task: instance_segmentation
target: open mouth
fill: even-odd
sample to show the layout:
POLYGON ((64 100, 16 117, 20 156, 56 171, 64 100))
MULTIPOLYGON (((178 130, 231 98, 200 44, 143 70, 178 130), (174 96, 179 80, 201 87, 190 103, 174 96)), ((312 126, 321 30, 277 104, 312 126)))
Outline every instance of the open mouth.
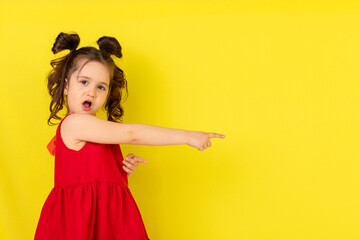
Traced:
POLYGON ((84 110, 87 111, 89 111, 91 108, 92 102, 90 101, 84 101, 82 105, 84 110))

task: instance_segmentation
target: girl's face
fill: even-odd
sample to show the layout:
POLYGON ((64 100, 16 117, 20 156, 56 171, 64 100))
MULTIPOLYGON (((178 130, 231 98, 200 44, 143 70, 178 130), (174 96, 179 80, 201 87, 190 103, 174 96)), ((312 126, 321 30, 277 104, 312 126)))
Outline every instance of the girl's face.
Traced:
POLYGON ((107 97, 109 87, 110 79, 110 74, 108 68, 103 64, 99 62, 95 61, 88 61, 84 67, 83 63, 87 61, 87 59, 82 59, 77 62, 80 67, 71 75, 70 80, 66 79, 66 83, 64 93, 67 97, 67 101, 69 113, 81 113, 90 114, 95 116, 97 111, 101 109, 105 102, 107 97))

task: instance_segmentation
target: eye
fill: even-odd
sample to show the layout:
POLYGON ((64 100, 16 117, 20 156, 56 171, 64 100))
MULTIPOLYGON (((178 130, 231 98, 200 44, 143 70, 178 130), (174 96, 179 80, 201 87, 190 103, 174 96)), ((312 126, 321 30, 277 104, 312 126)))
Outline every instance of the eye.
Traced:
POLYGON ((86 80, 81 80, 80 83, 84 84, 82 85, 87 85, 88 83, 88 81, 86 80))
POLYGON ((106 90, 104 86, 100 85, 97 87, 102 90, 106 90))

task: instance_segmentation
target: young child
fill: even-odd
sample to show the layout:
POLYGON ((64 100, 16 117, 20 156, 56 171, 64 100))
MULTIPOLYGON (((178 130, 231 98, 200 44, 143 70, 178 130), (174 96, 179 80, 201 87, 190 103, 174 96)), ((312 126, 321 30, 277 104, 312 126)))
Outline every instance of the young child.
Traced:
POLYGON ((149 239, 139 210, 128 187, 128 176, 135 170, 137 163, 146 161, 132 154, 128 154, 128 161, 124 161, 119 144, 151 145, 155 146, 185 144, 196 148, 201 151, 211 146, 210 138, 225 138, 220 134, 167 128, 144 124, 126 124, 121 122, 124 111, 120 103, 122 99, 121 89, 127 89, 126 81, 122 70, 116 66, 110 55, 122 58, 121 47, 116 38, 104 36, 98 39, 99 50, 93 47, 83 47, 77 50, 80 40, 77 34, 60 33, 57 37, 52 49, 54 54, 66 49, 71 50, 68 54, 62 57, 51 61, 52 70, 48 77, 48 88, 51 98, 49 124, 53 124, 50 120, 55 119, 60 120, 55 136, 48 146, 49 151, 55 155, 55 177, 54 186, 47 198, 42 209, 35 234, 35 240, 75 239, 80 240, 142 240, 149 239), (96 117, 96 114, 103 106, 107 112, 107 120, 96 117), (62 119, 56 114, 66 105, 68 112, 66 116, 62 119))

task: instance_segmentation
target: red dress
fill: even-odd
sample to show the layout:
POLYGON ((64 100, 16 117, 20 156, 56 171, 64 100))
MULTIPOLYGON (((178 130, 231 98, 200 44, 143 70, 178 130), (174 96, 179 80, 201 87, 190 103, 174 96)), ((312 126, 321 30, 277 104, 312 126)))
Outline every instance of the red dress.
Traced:
POLYGON ((47 148, 51 150, 51 144, 56 143, 55 158, 55 183, 43 206, 35 234, 35 240, 129 240, 149 240, 140 212, 132 195, 128 187, 127 174, 123 169, 123 157, 119 144, 102 144, 86 142, 82 149, 78 151, 67 148, 62 140, 60 133, 60 127, 62 122, 68 115, 62 119, 57 129, 56 135, 47 148))

